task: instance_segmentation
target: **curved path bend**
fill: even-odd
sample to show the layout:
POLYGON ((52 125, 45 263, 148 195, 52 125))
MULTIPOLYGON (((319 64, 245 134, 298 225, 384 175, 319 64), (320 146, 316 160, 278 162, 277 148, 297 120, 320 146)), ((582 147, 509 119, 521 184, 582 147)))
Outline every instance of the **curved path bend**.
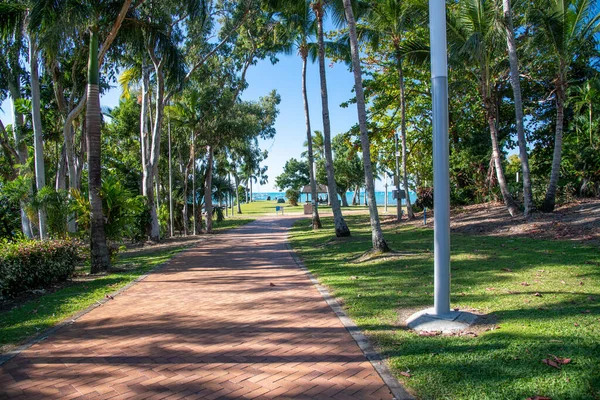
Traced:
POLYGON ((0 367, 0 398, 47 399, 95 398, 108 399, 169 399, 184 398, 229 399, 282 398, 347 399, 393 399, 388 388, 306 274, 294 261, 286 245, 287 233, 294 217, 260 219, 240 228, 213 237, 194 248, 180 253, 162 268, 114 298, 21 353, 0 367))

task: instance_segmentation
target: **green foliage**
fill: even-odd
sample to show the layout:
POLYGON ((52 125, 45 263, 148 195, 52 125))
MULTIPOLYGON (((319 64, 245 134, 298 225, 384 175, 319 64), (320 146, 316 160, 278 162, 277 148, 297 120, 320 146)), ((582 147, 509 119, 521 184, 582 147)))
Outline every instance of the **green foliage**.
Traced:
POLYGON ((224 211, 224 207, 218 206, 214 206, 213 209, 213 216, 216 216, 216 222, 222 222, 225 218, 224 211))
POLYGON ((275 178, 275 185, 281 190, 285 190, 289 188, 298 191, 304 186, 310 184, 309 173, 309 167, 307 161, 300 161, 294 158, 292 158, 285 163, 283 173, 275 178))
POLYGON ((291 206, 297 206, 298 204, 298 199, 300 195, 300 192, 295 189, 291 188, 287 190, 286 189, 285 195, 289 202, 291 206))
POLYGON ((54 283, 66 280, 73 274, 76 265, 80 258, 80 243, 68 240, 51 240, 41 241, 26 240, 17 242, 5 242, 0 245, 0 295, 11 297, 28 290, 44 288, 54 283))
POLYGON ((45 209, 47 216, 48 231, 51 237, 63 238, 67 236, 67 220, 72 208, 70 199, 67 191, 57 191, 50 187, 46 186, 36 194, 36 206, 45 209))
POLYGON ((415 205, 420 209, 426 208, 433 209, 434 205, 434 198, 433 187, 418 187, 416 192, 417 198, 415 205))
POLYGON ((0 239, 10 239, 17 236, 21 233, 20 214, 19 203, 14 201, 3 191, 4 185, 0 184, 0 239))

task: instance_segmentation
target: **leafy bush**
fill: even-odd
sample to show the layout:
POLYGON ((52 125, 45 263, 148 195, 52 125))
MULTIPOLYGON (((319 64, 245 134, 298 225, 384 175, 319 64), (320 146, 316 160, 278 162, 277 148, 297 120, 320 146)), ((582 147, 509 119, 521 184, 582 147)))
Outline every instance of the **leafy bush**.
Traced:
POLYGON ((220 206, 214 206, 213 209, 213 216, 216 216, 216 222, 221 222, 225 219, 224 212, 224 207, 220 206))
POLYGON ((289 204, 293 206, 297 206, 298 204, 298 199, 300 195, 300 193, 297 189, 289 188, 285 193, 286 198, 288 198, 289 204))
POLYGON ((76 264, 81 260, 80 253, 81 244, 75 241, 67 240, 37 241, 29 240, 11 243, 7 242, 0 244, 0 295, 11 297, 28 290, 44 288, 54 283, 64 281, 73 275, 76 264))
POLYGON ((433 209, 434 203, 434 195, 432 187, 417 187, 417 195, 416 206, 420 208, 424 208, 433 209))

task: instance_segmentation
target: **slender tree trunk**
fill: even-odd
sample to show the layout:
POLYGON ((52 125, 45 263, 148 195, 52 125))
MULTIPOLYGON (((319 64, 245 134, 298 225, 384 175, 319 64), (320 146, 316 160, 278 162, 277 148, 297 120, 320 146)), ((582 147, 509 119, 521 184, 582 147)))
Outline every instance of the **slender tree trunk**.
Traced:
POLYGON ((98 28, 92 28, 90 37, 88 71, 87 106, 86 114, 87 126, 87 145, 88 179, 90 210, 90 223, 91 273, 94 274, 108 270, 110 266, 110 261, 105 232, 101 193, 101 114, 99 92, 98 49, 98 28))
MULTIPOLYGON (((510 193, 508 188, 503 169, 499 146, 497 134, 496 118, 495 117, 491 107, 489 105, 485 107, 489 126, 492 145, 492 159, 496 172, 498 182, 504 202, 511 216, 516 216, 519 212, 518 207, 510 193)), ((491 103, 490 99, 486 99, 486 104, 491 103)))
POLYGON ((168 192, 169 198, 169 228, 170 236, 173 237, 174 235, 174 222, 173 207, 172 184, 172 151, 171 134, 171 130, 170 119, 169 117, 168 126, 168 169, 169 177, 168 175, 169 184, 169 188, 168 192))
POLYGON ((213 218, 212 217, 213 208, 212 199, 212 186, 213 164, 213 157, 214 151, 213 146, 209 145, 207 151, 208 155, 207 160, 207 166, 205 184, 205 195, 206 225, 206 233, 212 233, 213 218))
POLYGON ((67 171, 66 160, 66 154, 65 145, 63 144, 57 165, 57 170, 55 184, 55 191, 63 190, 67 189, 66 175, 67 171))
POLYGON ((505 29, 506 33, 510 67, 510 77, 513 90, 515 109, 517 131, 523 182, 524 215, 527 216, 535 209, 532 192, 532 187, 528 157, 527 146, 524 127, 523 116, 523 110, 520 81, 520 77, 518 59, 512 14, 511 4, 510 0, 503 0, 503 9, 505 21, 505 29))
POLYGON ((190 158, 185 168, 184 177, 183 197, 184 201, 182 214, 184 230, 184 234, 186 237, 189 233, 189 229, 188 206, 188 193, 189 171, 190 166, 192 163, 192 151, 190 148, 190 158))
POLYGON ((311 4, 317 20, 318 50, 319 68, 322 105, 323 129, 326 167, 329 198, 334 218, 335 232, 337 237, 346 237, 352 235, 343 217, 337 195, 337 188, 334 175, 332 151, 331 147, 330 120, 329 116, 328 97, 325 67, 324 41, 323 24, 323 4, 320 0, 311 4))
MULTIPOLYGON (((402 160, 401 164, 403 185, 406 196, 407 217, 410 221, 415 218, 413 210, 409 198, 409 192, 407 168, 407 159, 406 114, 406 104, 405 85, 403 69, 402 57, 398 56, 397 58, 399 77, 400 95, 401 117, 401 134, 402 156, 402 160)), ((400 49, 396 49, 397 54, 400 49)))
POLYGON ((309 170, 309 175, 311 191, 312 205, 312 227, 314 231, 322 228, 322 224, 320 218, 318 210, 317 191, 317 186, 314 168, 314 158, 312 140, 310 117, 306 86, 307 50, 305 46, 301 50, 301 55, 303 63, 302 74, 302 92, 304 105, 307 140, 307 146, 309 170))
POLYGON ((354 190, 352 201, 352 205, 354 206, 359 205, 360 201, 360 188, 357 186, 354 190))
POLYGON ((349 207, 349 206, 346 195, 346 191, 338 193, 340 194, 340 195, 342 206, 343 207, 349 207))
POLYGON ((239 178, 237 174, 234 174, 235 183, 236 191, 236 196, 237 210, 237 214, 242 214, 242 213, 239 196, 239 190, 238 190, 240 185, 239 178))
POLYGON ((192 150, 193 154, 192 159, 193 159, 192 166, 192 197, 193 203, 192 201, 193 215, 193 235, 195 236, 197 233, 197 222, 196 205, 197 201, 196 184, 196 168, 195 145, 195 132, 192 132, 192 141, 193 145, 192 150))
MULTIPOLYGON (((542 212, 553 212, 555 207, 555 201, 558 182, 560 175, 560 171, 562 151, 563 134, 564 112, 564 108, 566 85, 564 69, 561 68, 561 73, 557 81, 555 93, 557 108, 557 114, 555 132, 555 139, 551 172, 550 179, 545 198, 542 207, 542 212)), ((564 65, 561 61, 561 67, 564 65)))
MULTIPOLYGON (((29 34, 29 55, 31 78, 32 114, 34 137, 34 153, 36 185, 38 193, 45 187, 45 173, 44 154, 43 137, 41 115, 41 107, 38 62, 38 54, 37 43, 33 37, 29 34)), ((48 238, 47 225, 47 214, 44 206, 41 206, 38 211, 40 240, 48 238)))
MULTIPOLYGON (((21 95, 20 82, 21 78, 19 72, 19 64, 11 59, 10 61, 13 72, 16 76, 10 78, 8 85, 12 100, 13 128, 13 139, 15 143, 15 147, 18 157, 18 162, 23 166, 27 164, 28 154, 27 145, 23 136, 23 124, 24 126, 23 115, 16 109, 16 102, 21 99, 21 95)), ((29 238, 33 238, 33 234, 31 228, 31 223, 26 212, 26 203, 21 200, 20 205, 21 226, 23 234, 29 238)), ((24 168, 21 168, 21 175, 25 172, 24 168)))
MULTIPOLYGON (((364 168, 366 190, 365 201, 368 196, 368 203, 372 234, 372 242, 373 250, 377 252, 386 252, 390 250, 384 238, 380 223, 376 201, 372 163, 371 158, 369 134, 367 124, 366 110, 362 79, 362 70, 360 62, 359 50, 356 29, 356 25, 350 0, 343 0, 346 18, 348 25, 350 40, 357 106, 361 142, 364 168)), ((343 198, 346 197, 344 192, 343 198)))

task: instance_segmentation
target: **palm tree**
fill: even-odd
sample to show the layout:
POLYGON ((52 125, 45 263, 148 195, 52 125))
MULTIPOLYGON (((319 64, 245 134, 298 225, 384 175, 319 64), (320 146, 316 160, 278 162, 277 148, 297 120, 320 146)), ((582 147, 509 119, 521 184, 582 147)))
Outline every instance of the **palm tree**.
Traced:
POLYGON ((366 110, 362 79, 362 72, 360 61, 358 42, 356 30, 356 24, 350 0, 343 0, 346 18, 349 31, 353 70, 355 82, 355 88, 359 125, 363 159, 366 191, 366 196, 368 196, 368 203, 372 234, 372 239, 373 251, 378 252, 388 252, 390 250, 384 238, 380 223, 375 196, 375 192, 373 176, 373 169, 371 161, 370 144, 367 122, 366 110))
POLYGON ((523 179, 523 189, 524 215, 527 217, 535 208, 533 200, 527 145, 524 128, 523 117, 523 110, 520 81, 519 67, 512 13, 511 0, 503 0, 504 26, 509 57, 510 69, 510 78, 513 91, 516 118, 516 122, 519 150, 523 179))
MULTIPOLYGON (((421 5, 414 2, 400 2, 396 0, 382 0, 374 3, 368 13, 369 26, 360 29, 360 35, 369 41, 374 48, 378 49, 382 40, 390 40, 393 48, 393 54, 397 69, 400 94, 399 98, 401 119, 400 126, 401 148, 402 159, 400 167, 404 189, 407 194, 407 213, 408 219, 414 219, 414 213, 408 195, 409 191, 407 167, 406 108, 406 87, 404 73, 404 54, 403 43, 407 41, 406 37, 411 25, 421 21, 426 12, 421 5)), ((396 148, 398 140, 396 134, 395 139, 396 148)), ((400 204, 400 198, 397 203, 400 204)))
POLYGON ((309 174, 311 190, 311 196, 313 205, 312 212, 312 226, 314 230, 322 228, 318 210, 317 191, 317 186, 315 172, 313 167, 314 163, 313 145, 308 99, 307 94, 306 79, 307 62, 310 54, 311 60, 314 62, 316 58, 316 48, 314 44, 309 41, 314 34, 316 27, 316 22, 312 13, 309 13, 307 7, 303 7, 290 15, 291 16, 284 15, 283 25, 292 31, 293 39, 290 43, 289 51, 295 47, 302 60, 302 92, 304 107, 307 140, 306 143, 309 168, 309 174))
MULTIPOLYGON (((346 237, 352 235, 342 215, 334 173, 331 140, 331 132, 328 99, 328 93, 325 68, 325 51, 323 22, 326 9, 337 11, 332 7, 335 3, 325 0, 315 0, 310 4, 315 15, 317 22, 318 54, 320 80, 321 88, 323 126, 325 156, 325 164, 326 168, 329 197, 334 218, 335 232, 337 237, 346 237)), ((341 14, 338 8, 338 16, 341 14)))
POLYGON ((556 119, 554 149, 550 178, 544 201, 541 208, 545 212, 552 212, 555 207, 556 194, 560 172, 563 140, 564 108, 567 98, 568 82, 572 63, 576 57, 580 57, 596 49, 598 42, 597 35, 599 28, 600 15, 597 11, 596 2, 589 0, 539 0, 530 10, 529 18, 537 28, 537 34, 533 38, 533 44, 536 49, 541 49, 554 65, 553 89, 556 106, 556 119))
POLYGON ((503 199, 511 216, 515 216, 519 212, 518 206, 509 191, 502 164, 500 147, 498 139, 497 114, 497 94, 494 86, 498 65, 492 61, 497 59, 500 41, 502 40, 496 25, 497 20, 493 4, 484 0, 464 0, 454 13, 450 13, 448 17, 448 35, 450 54, 455 58, 454 62, 466 64, 477 81, 482 102, 490 132, 492 147, 492 160, 496 171, 496 175, 503 199))
POLYGON ((575 111, 580 114, 584 108, 587 108, 588 130, 590 145, 593 145, 593 102, 597 100, 600 93, 600 83, 597 77, 589 80, 587 80, 584 84, 573 87, 570 93, 575 111))

